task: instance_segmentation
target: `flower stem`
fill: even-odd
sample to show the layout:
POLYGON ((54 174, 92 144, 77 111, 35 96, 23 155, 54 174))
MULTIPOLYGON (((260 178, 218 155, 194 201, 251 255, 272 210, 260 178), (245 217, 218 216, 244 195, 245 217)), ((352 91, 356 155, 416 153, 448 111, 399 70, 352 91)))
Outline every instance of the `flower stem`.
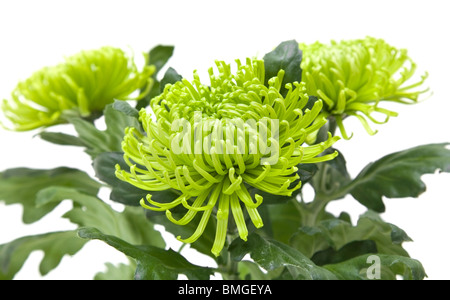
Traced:
MULTIPOLYGON (((240 280, 239 276, 238 267, 239 262, 234 260, 231 256, 230 251, 227 251, 223 260, 225 262, 219 265, 217 270, 221 273, 224 280, 240 280)), ((228 245, 230 245, 233 240, 239 237, 238 230, 233 218, 229 218, 229 226, 226 239, 228 245)))

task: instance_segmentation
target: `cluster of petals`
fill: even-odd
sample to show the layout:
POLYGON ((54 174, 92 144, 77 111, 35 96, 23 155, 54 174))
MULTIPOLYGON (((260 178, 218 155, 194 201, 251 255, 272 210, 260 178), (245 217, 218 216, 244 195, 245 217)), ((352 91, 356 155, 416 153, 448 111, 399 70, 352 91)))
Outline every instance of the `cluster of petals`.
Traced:
POLYGON ((409 84, 416 70, 416 65, 408 55, 406 49, 398 49, 390 45, 383 40, 371 37, 361 39, 334 41, 328 44, 317 42, 310 44, 300 44, 300 48, 303 52, 303 57, 301 65, 303 74, 302 79, 306 84, 307 92, 311 95, 317 96, 324 101, 324 107, 322 115, 326 117, 334 117, 343 137, 349 139, 348 135, 343 125, 343 119, 349 116, 357 117, 368 133, 373 135, 375 131, 370 126, 368 121, 378 124, 386 123, 390 118, 398 115, 395 111, 379 106, 381 102, 396 102, 406 104, 416 103, 420 94, 426 91, 415 89, 426 80, 427 72, 419 80, 409 84), (375 115, 379 115, 384 118, 378 119, 375 115))
POLYGON ((117 165, 116 177, 150 192, 146 198, 141 200, 141 205, 147 209, 165 212, 168 219, 176 224, 185 225, 194 220, 197 214, 201 214, 197 229, 190 237, 177 237, 185 243, 195 242, 203 233, 212 213, 216 216, 216 235, 211 251, 218 256, 225 245, 229 220, 232 215, 240 237, 246 241, 248 233, 247 221, 251 220, 256 229, 264 225, 257 208, 263 202, 263 197, 257 194, 253 198, 247 188, 252 187, 271 194, 289 196, 301 186, 297 166, 301 163, 315 163, 332 159, 337 153, 320 156, 324 150, 330 147, 339 137, 330 137, 324 142, 309 146, 304 145, 307 136, 325 124, 326 120, 317 118, 322 108, 322 101, 316 101, 311 109, 305 108, 309 98, 305 91, 304 83, 294 82, 286 85, 288 92, 284 97, 279 93, 284 73, 283 69, 264 85, 264 61, 248 59, 244 64, 236 60, 237 70, 232 72, 231 65, 221 61, 216 61, 217 75, 211 67, 209 71, 210 85, 202 84, 196 71, 192 83, 186 79, 165 86, 164 92, 151 100, 150 106, 153 114, 145 109, 140 110, 140 120, 143 126, 143 133, 137 128, 128 128, 122 146, 129 170, 124 170, 117 165), (179 197, 167 202, 160 202, 152 200, 152 192, 168 189, 178 192, 179 197), (174 209, 180 207, 184 210, 180 218, 175 218, 174 209))
POLYGON ((3 126, 19 131, 25 131, 67 122, 70 117, 77 117, 90 118, 100 115, 105 106, 115 100, 130 100, 133 93, 143 88, 144 92, 134 99, 139 99, 146 94, 151 85, 151 76, 155 70, 154 66, 145 65, 142 70, 138 70, 132 57, 121 49, 112 47, 103 47, 98 49, 82 51, 66 58, 64 62, 53 66, 41 68, 24 81, 19 82, 11 94, 10 99, 3 100, 1 108, 9 124, 3 126))

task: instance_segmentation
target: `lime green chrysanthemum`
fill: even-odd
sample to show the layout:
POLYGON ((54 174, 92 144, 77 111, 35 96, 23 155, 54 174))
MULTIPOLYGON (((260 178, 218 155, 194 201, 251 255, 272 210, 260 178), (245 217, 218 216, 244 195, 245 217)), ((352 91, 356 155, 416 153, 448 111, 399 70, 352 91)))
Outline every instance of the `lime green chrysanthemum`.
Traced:
MULTIPOLYGON (((31 77, 19 83, 12 93, 10 100, 3 100, 2 109, 6 117, 12 125, 12 129, 19 131, 24 131, 65 122, 67 117, 74 116, 88 117, 100 112, 108 104, 116 100, 128 100, 131 94, 137 90, 151 85, 150 76, 155 70, 154 66, 145 66, 142 71, 138 70, 132 58, 121 49, 110 47, 103 47, 95 50, 83 51, 66 59, 65 62, 51 67, 46 67, 34 73, 31 77)), ((140 98, 144 93, 135 98, 140 98)))
POLYGON ((330 136, 326 142, 307 147, 302 146, 307 136, 325 124, 326 119, 316 120, 322 108, 322 101, 317 101, 311 109, 302 110, 308 102, 304 84, 296 82, 286 85, 288 92, 285 98, 279 92, 285 71, 280 71, 277 77, 270 79, 268 87, 264 85, 264 61, 247 59, 246 65, 237 60, 237 72, 232 74, 230 65, 220 62, 216 63, 219 73, 214 75, 213 68, 209 70, 211 86, 203 85, 195 71, 193 83, 185 79, 172 85, 166 85, 163 93, 150 102, 156 121, 144 108, 139 112, 145 134, 134 128, 128 128, 123 142, 124 158, 131 169, 124 171, 117 165, 116 176, 144 190, 153 191, 172 189, 180 191, 180 196, 169 203, 160 203, 152 200, 151 193, 140 202, 143 207, 157 211, 165 211, 168 219, 177 224, 184 225, 192 221, 197 212, 203 214, 196 230, 191 237, 179 240, 188 243, 196 241, 202 234, 211 215, 216 212, 217 220, 216 236, 211 252, 218 256, 225 244, 230 211, 234 219, 240 236, 245 241, 248 233, 243 208, 247 211, 249 217, 257 229, 264 225, 257 209, 263 199, 259 194, 253 200, 246 187, 252 186, 262 191, 277 195, 289 195, 301 185, 296 166, 300 163, 316 163, 334 158, 337 154, 318 156, 339 138, 330 136), (177 206, 183 206, 187 211, 181 219, 175 219, 170 211, 177 206))
POLYGON ((303 52, 303 59, 301 65, 303 72, 302 80, 306 83, 307 91, 310 95, 316 95, 325 102, 323 114, 325 117, 334 116, 344 138, 348 139, 342 120, 348 116, 355 116, 361 121, 368 133, 374 134, 367 121, 368 120, 378 124, 387 122, 389 118, 398 114, 379 105, 383 100, 408 104, 417 102, 419 95, 424 92, 413 89, 423 83, 428 74, 423 75, 421 80, 409 85, 405 84, 413 75, 417 67, 407 54, 406 49, 397 49, 391 46, 381 39, 367 37, 367 38, 337 42, 333 41, 329 44, 323 44, 318 42, 308 45, 300 44, 300 48, 303 52), (384 115, 384 120, 378 120, 372 116, 373 112, 384 115))

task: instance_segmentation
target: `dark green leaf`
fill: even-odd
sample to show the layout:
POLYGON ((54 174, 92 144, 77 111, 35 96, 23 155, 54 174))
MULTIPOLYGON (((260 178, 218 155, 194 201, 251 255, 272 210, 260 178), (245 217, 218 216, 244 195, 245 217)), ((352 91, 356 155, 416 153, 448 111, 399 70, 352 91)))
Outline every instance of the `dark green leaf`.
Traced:
POLYGON ((363 241, 354 241, 347 244, 342 247, 338 250, 331 248, 317 252, 312 256, 311 260, 316 264, 320 266, 327 264, 333 264, 341 262, 362 255, 370 253, 374 254, 377 253, 377 248, 375 242, 370 240, 365 240, 363 241))
POLYGON ((153 81, 153 85, 150 91, 144 98, 137 102, 136 108, 139 109, 146 107, 149 105, 151 99, 160 94, 160 90, 165 86, 160 84, 162 83, 157 79, 157 75, 162 68, 167 62, 173 54, 174 46, 169 46, 159 45, 150 50, 149 55, 149 64, 156 66, 156 72, 152 75, 153 81))
POLYGON ((310 182, 314 175, 317 173, 318 169, 317 165, 315 164, 298 164, 297 167, 298 168, 297 173, 300 177, 300 181, 302 182, 302 186, 306 183, 310 182))
MULTIPOLYGON (((105 133, 108 138, 108 142, 110 146, 109 151, 120 151, 123 138, 125 134, 125 129, 128 127, 133 127, 141 131, 141 126, 139 121, 136 115, 132 116, 128 113, 124 113, 124 104, 120 105, 121 111, 114 109, 114 104, 109 104, 111 105, 106 106, 104 111, 106 127, 105 133)), ((133 108, 129 107, 129 111, 133 108)))
POLYGON ((301 226, 302 222, 301 216, 299 211, 292 201, 283 204, 269 205, 270 222, 271 222, 273 234, 273 238, 277 240, 287 244, 292 235, 297 232, 298 228, 301 226))
POLYGON ((293 248, 278 241, 264 238, 255 233, 248 236, 248 240, 247 242, 237 239, 230 245, 229 249, 232 259, 239 261, 247 254, 250 254, 251 258, 259 265, 267 271, 271 271, 283 267, 287 267, 290 273, 294 279, 336 279, 336 277, 329 271, 316 265, 300 252, 293 248))
POLYGON ((78 232, 80 237, 88 239, 96 239, 101 240, 128 256, 135 259, 137 264, 135 279, 148 280, 173 280, 177 279, 179 274, 183 274, 192 280, 203 280, 208 279, 213 272, 210 268, 193 265, 189 262, 181 255, 170 249, 166 250, 160 248, 149 246, 137 246, 130 244, 115 236, 105 234, 95 228, 80 228, 78 232))
POLYGON ((87 241, 79 239, 75 231, 66 231, 64 232, 54 232, 31 236, 22 237, 6 244, 0 245, 0 280, 8 280, 13 279, 16 274, 22 267, 31 252, 38 250, 44 251, 44 256, 40 262, 39 269, 41 275, 45 275, 58 266, 61 260, 64 255, 73 255, 79 251, 87 241))
POLYGON ((80 139, 86 146, 86 151, 91 157, 95 157, 97 155, 102 152, 115 151, 122 150, 116 145, 109 145, 109 139, 106 133, 102 131, 97 129, 96 126, 89 122, 80 118, 72 118, 68 120, 74 127, 78 134, 80 139), (110 149, 113 148, 113 150, 110 149))
POLYGON ((238 264, 238 270, 239 276, 241 280, 269 280, 270 278, 268 274, 263 272, 256 263, 249 261, 240 261, 238 264))
POLYGON ((104 119, 107 127, 104 131, 97 129, 97 127, 91 123, 80 118, 72 118, 68 120, 74 125, 80 139, 86 146, 86 151, 93 159, 99 154, 103 152, 109 152, 122 151, 121 145, 125 132, 125 128, 129 127, 133 127, 141 130, 140 123, 133 112, 131 107, 126 108, 126 104, 113 104, 106 105, 104 112, 104 119))
POLYGON ((63 133, 55 132, 48 132, 44 131, 38 134, 38 136, 44 140, 54 144, 60 145, 77 146, 85 147, 86 146, 78 137, 63 133))
POLYGON ((351 218, 351 216, 346 212, 341 212, 338 218, 339 219, 348 223, 352 223, 351 218))
POLYGON ((360 240, 366 237, 376 242, 378 253, 409 256, 405 249, 403 249, 402 244, 405 241, 412 241, 403 230, 392 224, 384 222, 380 216, 380 215, 372 211, 368 211, 361 215, 353 232, 358 235, 360 240))
POLYGON ((394 224, 390 224, 388 223, 391 227, 391 238, 393 243, 396 244, 401 244, 404 242, 409 242, 413 240, 406 234, 406 232, 395 225, 394 224))
POLYGON ((0 173, 0 200, 4 200, 7 205, 18 203, 23 206, 23 223, 31 223, 38 220, 54 209, 57 204, 51 203, 37 207, 35 202, 38 192, 44 189, 52 186, 73 188, 88 195, 96 196, 102 184, 90 178, 85 172, 75 169, 63 167, 53 169, 46 170, 38 169, 18 168, 10 169, 0 173))
POLYGON ((379 274, 379 278, 371 278, 372 273, 370 268, 374 268, 375 261, 371 259, 372 254, 367 254, 336 264, 325 265, 324 267, 334 273, 339 279, 348 280, 365 280, 370 279, 395 280, 397 275, 401 276, 406 280, 422 280, 427 276, 421 263, 417 260, 402 256, 379 254, 373 256, 378 258, 380 263, 379 274))
POLYGON ((138 244, 155 245, 153 246, 164 247, 165 243, 159 231, 155 230, 152 223, 146 219, 143 208, 130 207, 126 207, 124 211, 120 212, 115 211, 107 204, 95 197, 81 193, 74 189, 58 187, 52 187, 41 190, 36 201, 38 205, 45 205, 51 203, 59 203, 67 198, 77 204, 72 209, 65 213, 63 217, 68 218, 71 222, 81 226, 95 227, 105 233, 114 235, 131 243, 138 244))
POLYGON ((173 46, 159 45, 150 50, 149 55, 149 59, 148 63, 149 65, 153 65, 156 67, 156 71, 154 75, 152 76, 156 76, 157 74, 167 62, 173 54, 174 48, 173 46))
POLYGON ((450 144, 446 143, 440 144, 432 144, 424 145, 387 155, 365 167, 351 183, 346 188, 356 200, 367 207, 378 212, 383 212, 385 208, 382 197, 392 198, 413 197, 418 197, 421 193, 425 191, 426 187, 420 177, 424 174, 434 173, 437 169, 443 172, 450 172, 450 150, 447 148, 450 144))
MULTIPOLYGON (((318 252, 331 248, 327 254, 338 253, 345 246, 353 242, 360 241, 374 241, 376 248, 376 253, 395 255, 409 256, 407 252, 401 245, 403 241, 407 241, 407 237, 406 233, 397 227, 384 222, 375 212, 369 211, 359 217, 358 223, 354 226, 350 223, 341 219, 333 218, 322 220, 316 227, 302 227, 298 232, 294 234, 290 240, 291 245, 309 257, 318 252), (397 236, 401 233, 401 237, 397 236)), ((354 249, 349 246, 349 249, 344 250, 344 254, 353 249, 357 254, 358 249, 354 249)))
POLYGON ((283 96, 287 93, 287 89, 285 87, 285 83, 301 82, 302 74, 302 70, 300 66, 302 59, 302 52, 297 41, 293 40, 283 42, 272 51, 268 53, 263 57, 265 69, 265 84, 267 85, 269 79, 276 77, 280 69, 285 70, 285 74, 282 83, 280 91, 283 96))
POLYGON ((302 226, 298 231, 290 235, 288 240, 289 240, 291 246, 303 253, 307 258, 312 258, 314 254, 330 247, 330 243, 328 241, 325 237, 323 231, 318 227, 302 226))
POLYGON ((104 152, 97 155, 93 161, 93 166, 97 178, 106 183, 111 187, 110 199, 117 202, 127 205, 135 206, 139 206, 139 201, 146 196, 149 192, 138 188, 117 178, 115 174, 115 165, 119 164, 122 169, 129 169, 128 165, 124 161, 122 152, 104 152))
POLYGON ((174 69, 170 67, 166 72, 163 78, 160 83, 160 90, 161 94, 163 92, 166 85, 167 84, 173 84, 182 79, 182 76, 177 73, 174 69))
POLYGON ((124 101, 115 101, 112 107, 117 111, 119 111, 125 114, 126 115, 134 118, 137 119, 139 118, 139 111, 131 106, 130 106, 128 102, 124 101))

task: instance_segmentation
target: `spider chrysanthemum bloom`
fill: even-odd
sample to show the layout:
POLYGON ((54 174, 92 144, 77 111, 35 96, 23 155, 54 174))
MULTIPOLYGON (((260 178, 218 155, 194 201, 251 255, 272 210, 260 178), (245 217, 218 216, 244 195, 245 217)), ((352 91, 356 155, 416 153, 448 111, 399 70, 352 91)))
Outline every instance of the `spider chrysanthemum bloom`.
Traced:
POLYGON ((31 130, 40 127, 53 125, 67 122, 67 118, 77 116, 87 118, 95 116, 101 112, 107 104, 111 103, 115 100, 130 100, 130 95, 140 89, 146 90, 134 99, 140 99, 151 85, 150 75, 155 71, 154 66, 145 66, 139 71, 132 57, 128 55, 121 49, 112 47, 103 47, 99 49, 83 51, 67 58, 64 62, 54 66, 44 68, 34 73, 27 79, 18 83, 9 100, 3 100, 2 109, 5 116, 11 124, 11 129, 19 131, 31 130))
POLYGON ((417 103, 419 95, 426 91, 414 89, 423 83, 428 74, 423 75, 421 80, 414 83, 407 83, 413 75, 416 69, 416 65, 408 55, 406 49, 398 49, 388 44, 384 40, 370 37, 364 39, 348 40, 326 44, 318 42, 308 45, 300 43, 300 48, 303 52, 303 59, 301 65, 303 72, 302 79, 306 84, 307 92, 320 98, 324 101, 324 109, 322 114, 326 117, 333 115, 344 138, 348 139, 342 120, 348 116, 354 116, 359 119, 369 134, 376 133, 369 126, 368 120, 378 124, 386 123, 390 117, 397 116, 397 112, 378 106, 383 101, 388 101, 406 104, 417 103), (382 114, 383 119, 377 120, 372 114, 382 114))
POLYGON ((264 61, 247 59, 246 65, 237 60, 237 71, 233 75, 230 65, 223 62, 216 62, 219 73, 214 75, 213 68, 209 70, 210 86, 202 84, 196 71, 192 83, 185 79, 172 85, 166 85, 163 93, 152 99, 150 104, 156 120, 144 108, 139 112, 145 133, 135 128, 128 128, 123 142, 124 158, 130 168, 124 171, 117 165, 116 176, 144 190, 153 191, 172 189, 180 191, 180 196, 169 203, 160 203, 153 200, 150 192, 140 203, 144 208, 157 211, 165 211, 168 219, 177 224, 184 225, 192 221, 198 212, 203 214, 195 232, 190 237, 178 240, 191 244, 201 236, 211 215, 215 214, 217 218, 216 236, 211 252, 218 256, 225 244, 230 211, 240 236, 245 241, 248 233, 244 210, 257 229, 264 225, 257 209, 264 199, 257 194, 252 198, 247 188, 251 186, 271 194, 288 196, 302 185, 296 170, 299 163, 314 163, 333 159, 338 153, 318 156, 339 138, 330 136, 324 143, 306 147, 302 146, 307 136, 325 124, 326 119, 316 120, 322 108, 322 101, 317 101, 311 109, 303 109, 309 100, 303 83, 296 82, 286 85, 288 92, 285 98, 279 93, 284 72, 280 71, 277 77, 270 79, 268 87, 264 85, 264 61), (179 219, 175 219, 170 211, 177 206, 183 206, 187 212, 179 219))

